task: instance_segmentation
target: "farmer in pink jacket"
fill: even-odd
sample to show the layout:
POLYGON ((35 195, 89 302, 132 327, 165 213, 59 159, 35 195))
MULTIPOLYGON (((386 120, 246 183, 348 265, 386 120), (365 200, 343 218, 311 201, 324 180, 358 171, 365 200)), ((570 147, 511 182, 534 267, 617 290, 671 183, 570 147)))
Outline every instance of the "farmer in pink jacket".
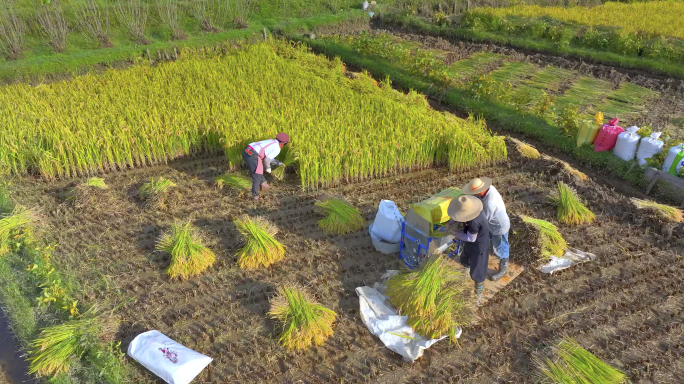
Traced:
POLYGON ((264 170, 269 173, 271 172, 271 165, 280 166, 284 164, 274 158, 280 153, 281 148, 289 142, 289 136, 285 133, 278 133, 275 139, 269 139, 256 142, 249 144, 242 153, 243 160, 247 164, 252 182, 252 194, 255 200, 260 200, 259 192, 262 188, 269 190, 270 186, 266 181, 263 175, 264 170))

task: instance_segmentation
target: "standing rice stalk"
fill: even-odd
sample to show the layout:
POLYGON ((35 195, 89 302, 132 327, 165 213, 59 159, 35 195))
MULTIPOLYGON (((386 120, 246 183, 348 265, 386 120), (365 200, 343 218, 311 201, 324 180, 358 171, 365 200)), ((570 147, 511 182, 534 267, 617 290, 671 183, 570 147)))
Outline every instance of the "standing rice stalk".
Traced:
POLYGON ((181 29, 179 21, 179 11, 178 0, 156 0, 157 9, 160 19, 165 26, 171 30, 173 40, 183 40, 187 38, 186 33, 181 29))
POLYGON ((588 209, 579 199, 575 192, 566 184, 562 182, 558 182, 558 191, 552 194, 550 198, 551 202, 557 207, 557 215, 559 222, 570 225, 578 225, 587 223, 591 223, 595 221, 595 214, 588 209))
POLYGON ((149 181, 141 186, 138 191, 139 194, 142 199, 146 200, 146 204, 154 207, 162 209, 166 207, 166 201, 169 193, 169 189, 176 186, 176 184, 170 180, 160 177, 158 179, 149 181))
POLYGON ((304 350, 316 345, 322 345, 333 333, 333 324, 337 316, 335 312, 315 302, 306 291, 300 288, 286 286, 278 288, 278 293, 271 301, 271 309, 269 313, 271 317, 282 323, 282 331, 279 338, 280 343, 289 351, 304 350))
POLYGON ((253 219, 246 215, 244 215, 234 221, 238 231, 242 234, 245 244, 238 252, 238 264, 241 268, 248 269, 256 269, 262 267, 267 267, 274 263, 282 260, 285 256, 285 247, 273 238, 278 232, 277 227, 263 217, 257 217, 253 219))
POLYGON ((681 209, 647 200, 632 198, 631 201, 639 210, 643 210, 654 214, 659 217, 665 221, 671 222, 680 223, 684 221, 684 215, 681 209))
POLYGON ((126 28, 133 39, 140 44, 146 45, 150 43, 145 37, 145 29, 148 17, 147 4, 140 0, 118 0, 115 2, 118 19, 120 23, 126 28))
POLYGON ((91 39, 96 42, 102 47, 108 48, 113 46, 110 41, 109 35, 110 31, 110 24, 109 11, 107 6, 100 3, 99 0, 76 0, 76 10, 79 26, 82 32, 91 39))
POLYGON ((409 270, 394 276, 388 280, 386 293, 392 304, 404 315, 409 317, 408 324, 418 333, 428 339, 438 338, 444 335, 449 335, 452 341, 456 340, 456 327, 468 325, 472 322, 474 315, 474 309, 473 288, 470 282, 456 266, 454 262, 439 255, 433 255, 425 258, 417 270, 409 270))
POLYGON ((21 57, 25 38, 26 28, 25 24, 17 15, 12 5, 6 4, 7 9, 3 10, 0 10, 0 47, 5 53, 9 60, 15 60, 21 57))
POLYGON ((553 358, 535 356, 535 362, 540 372, 537 374, 539 383, 550 384, 622 384, 627 382, 627 377, 624 373, 602 361, 585 349, 573 339, 566 338, 551 348, 553 358))
POLYGON ((323 201, 315 202, 318 211, 328 216, 317 222, 326 234, 345 234, 358 231, 363 228, 366 222, 363 218, 359 209, 350 205, 341 199, 333 198, 328 198, 323 201))
POLYGON ((537 243, 536 245, 539 251, 539 260, 545 260, 553 256, 561 257, 568 246, 566 241, 558 231, 557 227, 551 223, 543 220, 533 218, 526 216, 522 216, 523 221, 537 231, 536 237, 537 243))
POLYGON ((243 194, 247 193, 251 191, 252 184, 251 180, 241 175, 237 174, 226 174, 217 177, 214 179, 217 187, 222 190, 226 186, 234 190, 239 193, 243 194))
POLYGON ((37 12, 37 20, 42 29, 42 31, 47 43, 58 53, 62 53, 66 50, 66 46, 68 30, 68 23, 63 11, 61 3, 59 0, 52 0, 49 4, 41 5, 37 12))
POLYGON ((69 371, 73 358, 80 358, 97 339, 100 328, 96 317, 88 319, 72 320, 62 324, 56 325, 43 329, 36 339, 32 341, 29 350, 29 373, 41 376, 54 376, 69 371))
POLYGON ((13 210, 10 214, 5 215, 0 218, 0 257, 10 251, 11 241, 18 230, 22 229, 36 221, 36 217, 35 212, 18 205, 13 210))
POLYGON ((167 253, 171 256, 171 263, 167 270, 167 275, 172 278, 188 279, 190 277, 198 275, 205 270, 211 267, 215 261, 215 256, 213 252, 203 245, 200 237, 196 229, 189 223, 182 224, 178 223, 174 223, 170 232, 163 234, 157 244, 157 250, 163 251, 167 253))

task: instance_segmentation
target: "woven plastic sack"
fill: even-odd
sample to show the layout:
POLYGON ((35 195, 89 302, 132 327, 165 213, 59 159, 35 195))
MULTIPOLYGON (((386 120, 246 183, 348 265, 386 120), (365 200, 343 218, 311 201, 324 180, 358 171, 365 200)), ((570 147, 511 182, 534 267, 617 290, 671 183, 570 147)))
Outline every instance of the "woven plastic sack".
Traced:
POLYGON ((381 200, 378 211, 371 229, 372 233, 377 239, 392 243, 399 243, 401 239, 401 230, 404 219, 393 201, 385 200, 381 200))
POLYGON ((653 158, 651 157, 662 152, 664 143, 659 138, 662 132, 654 132, 648 137, 644 137, 641 141, 636 155, 639 165, 643 166, 647 163, 647 159, 653 158))
POLYGON ((213 359, 190 349, 172 340, 158 331, 153 330, 138 335, 130 344, 127 351, 128 355, 167 383, 172 384, 189 384, 213 359))
POLYGON ((594 120, 584 120, 580 121, 580 123, 577 138, 577 146, 578 148, 585 144, 593 144, 600 130, 602 124, 603 118, 603 114, 599 112, 595 115, 594 120))
POLYGON ((594 152, 608 151, 613 149, 617 141, 619 135, 625 131, 624 128, 617 125, 619 119, 615 118, 608 123, 603 125, 600 130, 594 143, 594 152))

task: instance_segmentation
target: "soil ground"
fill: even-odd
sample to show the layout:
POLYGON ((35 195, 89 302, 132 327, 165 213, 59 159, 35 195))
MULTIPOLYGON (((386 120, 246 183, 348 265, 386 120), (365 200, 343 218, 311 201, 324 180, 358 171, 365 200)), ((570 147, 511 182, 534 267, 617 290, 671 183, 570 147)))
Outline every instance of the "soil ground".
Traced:
MULTIPOLYGON (((40 209, 45 219, 40 237, 58 244, 52 262, 77 285, 79 303, 97 304, 104 310, 115 308, 123 323, 117 336, 124 351, 135 335, 154 328, 189 347, 214 358, 214 362, 197 378, 196 383, 323 383, 340 382, 415 383, 466 382, 470 383, 527 382, 533 370, 532 353, 564 336, 572 336, 599 357, 624 370, 636 382, 677 383, 684 377, 684 286, 684 226, 664 224, 635 212, 627 197, 604 185, 599 174, 582 183, 566 174, 553 158, 522 159, 511 145, 508 163, 452 174, 443 168, 430 169, 316 191, 302 192, 293 174, 286 183, 277 183, 262 203, 215 188, 211 180, 226 171, 224 158, 187 159, 166 165, 104 175, 112 198, 107 204, 78 209, 63 199, 73 182, 47 182, 39 180, 15 180, 12 185, 15 202, 40 209), (387 269, 399 269, 403 263, 395 256, 375 252, 366 231, 340 236, 326 236, 317 225, 318 216, 313 210, 315 200, 327 194, 341 195, 360 208, 369 221, 373 219, 380 199, 393 199, 404 212, 412 202, 417 202, 449 186, 460 186, 479 174, 493 177, 511 215, 523 214, 554 221, 555 212, 546 199, 560 179, 573 185, 597 216, 595 225, 559 228, 571 246, 597 254, 597 260, 548 276, 531 267, 531 248, 516 237, 522 229, 515 219, 511 234, 512 259, 527 269, 478 311, 479 324, 466 328, 458 344, 437 343, 416 364, 406 364, 367 331, 359 317, 355 287, 374 284, 387 269), (296 282, 308 286, 322 304, 339 313, 334 335, 322 346, 303 353, 288 353, 277 344, 277 324, 268 318, 269 300, 278 285, 296 282), (216 265, 200 276, 182 282, 169 280, 165 275, 168 257, 154 250, 156 240, 176 220, 191 220, 201 230, 217 257, 216 265), (277 237, 287 248, 287 259, 267 269, 247 272, 237 268, 235 255, 241 240, 231 221, 242 213, 266 216, 281 229, 277 237), (177 185, 164 211, 145 208, 135 195, 137 185, 159 175, 172 179, 177 185)), ((156 382, 152 375, 138 365, 139 382, 156 382)))

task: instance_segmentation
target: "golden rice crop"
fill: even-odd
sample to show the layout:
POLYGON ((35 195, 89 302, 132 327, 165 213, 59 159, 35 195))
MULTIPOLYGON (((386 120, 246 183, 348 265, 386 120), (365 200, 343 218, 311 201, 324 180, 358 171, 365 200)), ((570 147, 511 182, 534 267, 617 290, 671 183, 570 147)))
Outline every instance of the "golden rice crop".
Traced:
POLYGON ((245 244, 238 252, 238 263, 241 268, 250 269, 256 269, 260 267, 267 267, 276 262, 282 260, 285 256, 285 247, 274 238, 278 231, 277 227, 269 221, 262 217, 257 217, 253 219, 246 215, 244 215, 234 221, 238 230, 244 238, 245 244))
POLYGON ((444 335, 448 335, 455 341, 455 327, 467 325, 473 321, 474 309, 473 287, 470 279, 466 277, 457 268, 453 262, 440 255, 433 255, 426 258, 416 270, 407 270, 390 278, 387 283, 387 289, 386 293, 392 303, 401 313, 409 318, 408 324, 419 334, 429 339, 438 338, 444 335))
POLYGON ((171 263, 167 270, 168 277, 175 278, 185 279, 199 274, 203 271, 212 266, 215 261, 215 256, 213 252, 203 245, 196 229, 189 223, 174 223, 170 232, 164 233, 157 243, 157 249, 170 254, 171 258, 171 263))
POLYGON ((684 221, 684 215, 681 209, 647 200, 632 198, 631 200, 636 207, 641 210, 649 211, 654 213, 661 218, 666 221, 679 223, 684 221))
POLYGON ((35 212, 29 210, 22 206, 16 206, 10 214, 0 216, 0 256, 1 256, 8 252, 10 248, 10 240, 12 239, 12 235, 18 230, 27 226, 34 222, 36 218, 35 212))
POLYGON ((551 348, 552 356, 548 357, 535 356, 535 362, 539 370, 537 382, 545 384, 622 384, 627 382, 627 376, 619 370, 607 364, 585 349, 581 345, 571 338, 565 338, 551 348))
POLYGON ((539 249, 539 259, 544 260, 549 258, 552 256, 562 256, 568 246, 566 241, 558 231, 557 227, 551 223, 540 219, 536 219, 526 216, 521 216, 524 222, 534 228, 537 232, 537 246, 539 249))
POLYGON ((252 181, 244 176, 237 174, 227 174, 216 177, 214 180, 218 188, 222 189, 226 186, 240 193, 246 193, 250 191, 252 186, 252 181))
POLYGON ((291 135, 291 147, 299 154, 298 167, 302 185, 312 187, 406 171, 439 163, 448 164, 453 169, 464 169, 505 159, 505 146, 500 137, 492 135, 482 122, 469 122, 409 101, 415 96, 401 94, 388 87, 374 86, 375 92, 361 93, 353 83, 369 79, 347 79, 340 60, 329 60, 283 42, 243 45, 240 49, 224 47, 183 50, 180 60, 152 66, 143 63, 122 71, 112 70, 99 75, 83 75, 70 80, 38 85, 18 84, 0 87, 0 170, 20 174, 33 170, 47 177, 70 177, 115 169, 156 164, 198 152, 225 153, 232 166, 242 163, 241 152, 246 143, 272 137, 282 130, 291 135))
POLYGON ((540 155, 539 151, 533 146, 513 138, 510 139, 515 143, 517 149, 523 157, 530 159, 539 159, 540 155))
POLYGON ((562 182, 558 182, 558 191, 552 194, 550 199, 557 209, 557 216, 559 222, 570 225, 578 225, 586 223, 592 223, 595 219, 595 214, 588 209, 580 200, 575 191, 574 191, 566 184, 562 182))
POLYGON ((502 8, 480 8, 475 12, 486 13, 501 16, 544 17, 548 17, 564 21, 593 26, 607 26, 618 27, 623 31, 635 33, 640 32, 684 38, 684 26, 681 22, 684 18, 684 2, 676 1, 649 1, 647 2, 636 2, 627 4, 620 2, 608 2, 602 5, 594 7, 577 6, 573 7, 548 7, 536 5, 525 5, 502 8))
POLYGON ((289 350, 303 350, 315 345, 322 345, 333 333, 333 324, 336 318, 335 312, 316 303, 307 292, 300 288, 287 286, 278 288, 278 293, 271 301, 271 309, 269 313, 272 317, 282 323, 282 330, 279 340, 284 347, 289 350))
POLYGON ((366 222, 363 218, 358 208, 352 206, 343 200, 336 198, 327 198, 322 201, 316 202, 315 205, 319 211, 326 215, 326 217, 318 221, 319 226, 323 229, 326 234, 344 234, 354 232, 362 229, 366 222))

